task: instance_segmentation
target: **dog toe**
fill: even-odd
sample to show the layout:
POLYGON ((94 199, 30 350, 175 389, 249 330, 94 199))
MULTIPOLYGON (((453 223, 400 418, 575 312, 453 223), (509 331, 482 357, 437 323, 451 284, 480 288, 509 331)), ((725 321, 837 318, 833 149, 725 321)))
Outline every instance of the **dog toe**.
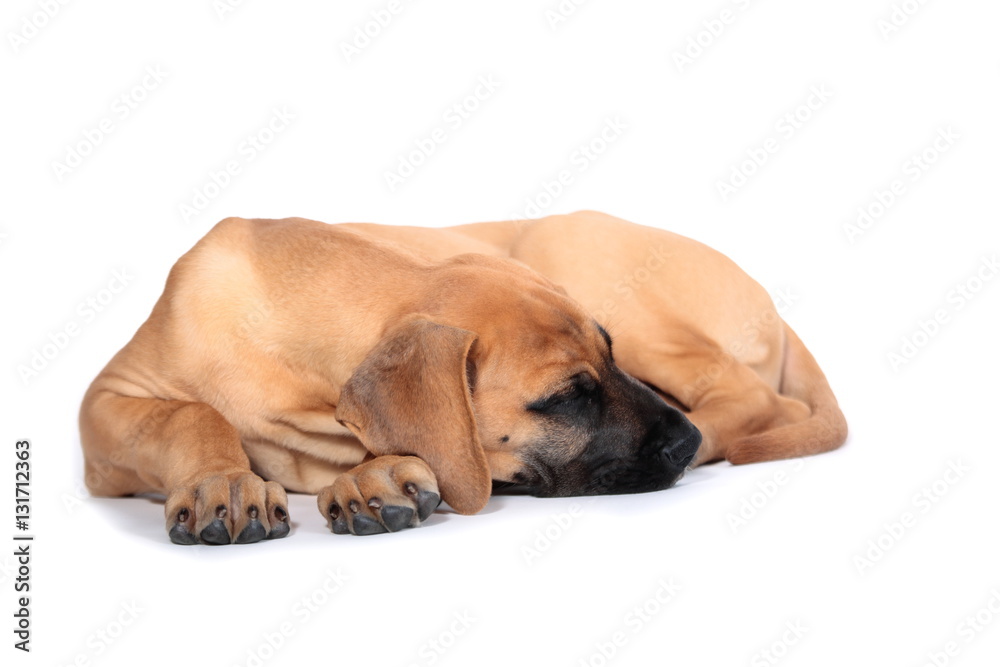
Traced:
POLYGON ((216 518, 204 528, 199 534, 199 538, 203 543, 211 545, 225 545, 230 544, 231 540, 227 527, 221 518, 216 518))
POLYGON ((193 535, 183 523, 176 523, 169 531, 169 538, 174 544, 185 545, 190 545, 195 544, 198 542, 197 538, 193 535))
POLYGON ((183 545, 192 545, 198 542, 195 532, 195 516, 190 507, 193 505, 193 494, 183 492, 172 495, 168 500, 166 509, 168 532, 169 538, 173 543, 183 545))
POLYGON ((283 487, 275 482, 266 482, 265 487, 267 499, 266 503, 268 522, 270 526, 266 539, 279 539, 288 535, 290 531, 290 520, 287 509, 287 495, 283 487))
POLYGON ((387 528, 373 518, 363 515, 357 515, 353 518, 352 527, 353 534, 360 536, 378 534, 387 532, 387 528))
POLYGON ((237 537, 236 544, 245 544, 258 542, 263 539, 268 535, 268 531, 264 527, 262 523, 257 519, 251 519, 237 537))
POLYGON ((279 539, 288 535, 290 531, 290 527, 287 521, 281 521, 277 523, 273 523, 270 532, 267 534, 266 539, 279 539))
POLYGON ((417 493, 416 498, 418 509, 418 517, 420 521, 426 520, 441 503, 441 499, 438 494, 430 491, 422 490, 417 493))
POLYGON ((339 504, 335 503, 330 503, 327 510, 328 526, 334 534, 350 534, 350 527, 346 516, 339 504))
POLYGON ((414 510, 408 507, 397 505, 388 505, 381 508, 380 513, 380 517, 385 527, 391 532, 396 532, 409 526, 415 514, 414 510))

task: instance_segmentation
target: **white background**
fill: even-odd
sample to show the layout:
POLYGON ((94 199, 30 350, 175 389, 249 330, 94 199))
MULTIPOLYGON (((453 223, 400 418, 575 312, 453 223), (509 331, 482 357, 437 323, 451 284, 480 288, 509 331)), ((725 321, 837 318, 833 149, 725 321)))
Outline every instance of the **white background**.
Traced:
POLYGON ((1 549, 4 664, 166 664, 170 656, 213 665, 293 664, 784 665, 924 665, 934 653, 939 664, 992 665, 1000 651, 1000 541, 997 534, 997 280, 985 281, 970 301, 955 296, 1000 248, 996 203, 1000 5, 986 1, 908 3, 890 32, 890 1, 587 2, 553 26, 550 2, 407 2, 350 62, 343 49, 388 2, 246 2, 221 16, 211 3, 69 2, 47 20, 33 0, 3 3, 0 254, 3 324, 2 422, 7 496, 0 533, 13 533, 13 441, 32 441, 32 654, 13 650, 13 547, 1 549), (328 535, 311 497, 292 498, 293 531, 289 539, 241 547, 175 547, 166 538, 161 505, 148 499, 91 500, 83 489, 76 414, 84 388, 148 315, 172 263, 219 219, 230 215, 437 225, 507 218, 525 209, 564 168, 573 180, 542 212, 596 209, 691 236, 726 252, 767 288, 794 295, 784 315, 819 359, 848 416, 852 435, 843 450, 801 462, 699 468, 666 493, 593 499, 494 498, 478 517, 439 513, 421 529, 367 538, 328 535), (439 126, 447 140, 392 192, 384 176, 439 126), (724 202, 718 187, 770 138, 778 149, 724 202), (250 160, 239 147, 282 107, 295 118, 250 160), (852 243, 845 229, 898 178, 903 191, 852 243), (234 158, 241 170, 188 222, 180 212, 234 158), (499 84, 459 126, 445 119, 450 107, 475 93, 480 76, 499 84), (582 172, 579 154, 610 118, 626 127, 582 172), (946 319, 905 364, 889 360, 939 309, 946 319), (56 169, 106 117, 112 128, 69 174, 56 169), (97 314, 78 304, 101 295, 118 270, 131 278, 97 314), (36 375, 21 376, 43 349, 52 357, 36 375), (692 39, 705 45, 690 63, 677 63, 692 39), (321 587, 337 571, 348 579, 331 595, 321 587), (680 590, 666 603, 655 596, 670 579, 680 590), (964 620, 983 609, 979 631, 964 620), (912 170, 925 149, 934 163, 912 170), (136 105, 122 118, 123 93, 136 105), (794 133, 782 119, 799 112, 794 133), (918 497, 937 483, 933 502, 918 497), (319 601, 306 615, 301 598, 319 601))

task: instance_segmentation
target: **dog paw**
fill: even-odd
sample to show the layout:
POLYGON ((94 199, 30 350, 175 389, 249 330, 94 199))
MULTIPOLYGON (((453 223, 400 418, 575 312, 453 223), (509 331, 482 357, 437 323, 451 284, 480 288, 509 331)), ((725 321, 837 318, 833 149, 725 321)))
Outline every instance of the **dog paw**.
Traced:
POLYGON ((240 472, 206 477, 194 484, 173 490, 168 496, 165 507, 167 531, 172 542, 185 545, 201 543, 210 545, 243 544, 284 537, 290 532, 286 491, 276 482, 266 482, 251 472, 240 472))
POLYGON ((326 518, 328 529, 337 534, 368 535, 396 531, 409 527, 415 527, 428 518, 441 501, 435 476, 426 463, 415 456, 380 456, 358 466, 339 476, 333 484, 320 491, 317 499, 320 512, 326 518))

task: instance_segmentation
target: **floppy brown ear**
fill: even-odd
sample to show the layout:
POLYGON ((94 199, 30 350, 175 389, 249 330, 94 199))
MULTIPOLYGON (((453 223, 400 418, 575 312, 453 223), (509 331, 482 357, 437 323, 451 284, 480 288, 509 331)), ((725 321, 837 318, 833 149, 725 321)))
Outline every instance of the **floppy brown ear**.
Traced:
POLYGON ((343 388, 334 416, 357 436, 368 450, 376 455, 415 455, 424 460, 435 473, 443 500, 461 514, 473 514, 485 507, 491 492, 491 475, 480 441, 473 411, 467 369, 468 353, 477 336, 469 331, 435 323, 423 318, 413 318, 389 331, 355 370, 343 388))

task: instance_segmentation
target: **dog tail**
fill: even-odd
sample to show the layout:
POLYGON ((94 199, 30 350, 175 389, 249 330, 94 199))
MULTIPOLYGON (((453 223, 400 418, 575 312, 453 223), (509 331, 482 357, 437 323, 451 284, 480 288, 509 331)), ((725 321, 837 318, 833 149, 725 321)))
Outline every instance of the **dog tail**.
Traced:
POLYGON ((814 358, 792 329, 783 323, 786 343, 780 390, 781 395, 800 401, 810 408, 809 418, 742 438, 733 444, 727 452, 727 458, 731 463, 736 464, 791 458, 827 452, 837 448, 845 442, 848 430, 846 420, 824 374, 814 358))

